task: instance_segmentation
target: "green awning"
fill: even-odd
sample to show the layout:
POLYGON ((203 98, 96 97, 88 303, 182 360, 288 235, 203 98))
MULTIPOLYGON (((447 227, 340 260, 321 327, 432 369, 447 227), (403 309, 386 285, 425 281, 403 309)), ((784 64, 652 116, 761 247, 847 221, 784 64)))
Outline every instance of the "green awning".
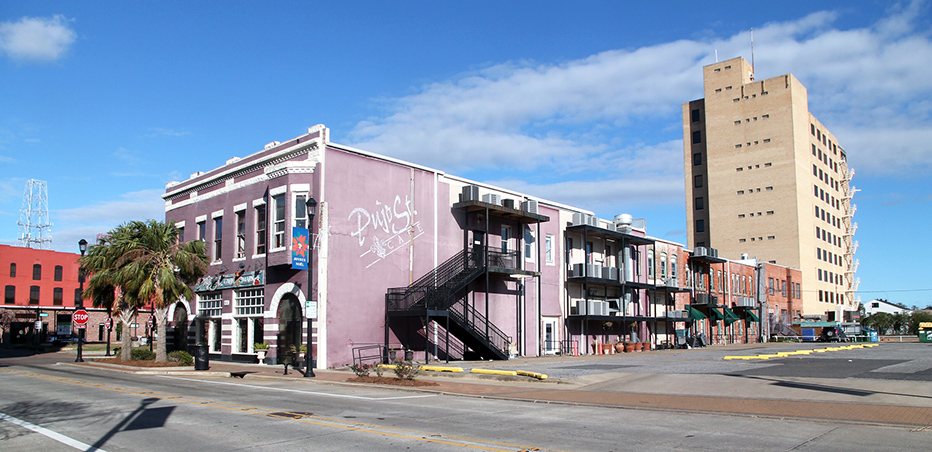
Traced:
POLYGON ((688 317, 693 320, 702 320, 706 318, 706 315, 701 312, 690 305, 686 305, 686 307, 689 312, 689 313, 688 317))
POLYGON ((758 316, 752 311, 748 309, 745 313, 746 315, 746 319, 751 321, 752 322, 760 322, 760 320, 758 316))
POLYGON ((740 320, 736 313, 727 307, 723 307, 724 312, 725 316, 725 322, 726 326, 740 320))
POLYGON ((725 316, 721 311, 716 308, 711 308, 710 306, 709 311, 709 315, 710 319, 715 321, 720 320, 724 320, 725 316))

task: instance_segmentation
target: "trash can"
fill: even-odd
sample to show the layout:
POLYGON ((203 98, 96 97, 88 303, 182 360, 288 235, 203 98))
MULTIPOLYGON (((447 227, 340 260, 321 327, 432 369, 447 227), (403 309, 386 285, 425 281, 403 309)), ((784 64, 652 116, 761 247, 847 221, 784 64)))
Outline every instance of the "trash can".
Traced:
POLYGON ((198 344, 195 355, 195 370, 209 370, 209 359, 208 344, 198 344))

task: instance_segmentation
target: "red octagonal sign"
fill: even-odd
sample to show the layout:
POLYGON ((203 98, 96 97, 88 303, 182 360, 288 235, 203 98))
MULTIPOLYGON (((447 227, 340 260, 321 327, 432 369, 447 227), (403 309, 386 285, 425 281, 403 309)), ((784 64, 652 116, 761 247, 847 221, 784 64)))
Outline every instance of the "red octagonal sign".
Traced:
POLYGON ((82 309, 83 310, 78 310, 73 313, 72 318, 73 322, 78 325, 85 325, 89 319, 89 315, 86 311, 82 309))

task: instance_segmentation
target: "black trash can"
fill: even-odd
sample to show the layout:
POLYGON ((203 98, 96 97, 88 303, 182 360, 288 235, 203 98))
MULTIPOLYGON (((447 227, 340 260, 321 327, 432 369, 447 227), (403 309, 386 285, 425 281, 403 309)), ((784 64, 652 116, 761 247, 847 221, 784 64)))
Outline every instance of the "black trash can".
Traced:
POLYGON ((195 370, 209 370, 209 359, 208 344, 199 344, 197 347, 195 357, 195 370))

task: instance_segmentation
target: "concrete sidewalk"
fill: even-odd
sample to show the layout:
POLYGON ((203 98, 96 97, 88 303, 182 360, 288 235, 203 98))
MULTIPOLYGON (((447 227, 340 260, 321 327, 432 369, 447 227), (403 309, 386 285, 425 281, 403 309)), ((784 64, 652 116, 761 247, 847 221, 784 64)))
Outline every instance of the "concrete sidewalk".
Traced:
MULTIPOLYGON (((665 374, 630 372, 604 372, 566 380, 536 380, 531 378, 490 376, 465 373, 443 373, 422 371, 418 378, 438 385, 418 388, 390 386, 394 389, 426 391, 451 395, 516 400, 540 403, 578 404, 620 408, 712 413, 734 415, 925 427, 932 427, 932 382, 855 379, 747 377, 738 375, 706 374, 665 374)), ((285 376, 283 366, 277 366, 211 361, 209 371, 145 369, 145 373, 179 373, 210 378, 226 377, 290 379, 304 383, 354 384, 345 381, 355 375, 348 370, 316 369, 316 378, 304 378, 301 372, 290 369, 285 376)), ((606 355, 602 356, 524 358, 502 362, 457 362, 450 365, 467 368, 500 368, 530 367, 572 363, 594 363, 626 356, 606 355)), ((642 353, 642 357, 657 354, 665 358, 690 359, 690 350, 669 350, 642 353)), ((759 348, 768 344, 749 344, 715 349, 732 353, 759 348)))

